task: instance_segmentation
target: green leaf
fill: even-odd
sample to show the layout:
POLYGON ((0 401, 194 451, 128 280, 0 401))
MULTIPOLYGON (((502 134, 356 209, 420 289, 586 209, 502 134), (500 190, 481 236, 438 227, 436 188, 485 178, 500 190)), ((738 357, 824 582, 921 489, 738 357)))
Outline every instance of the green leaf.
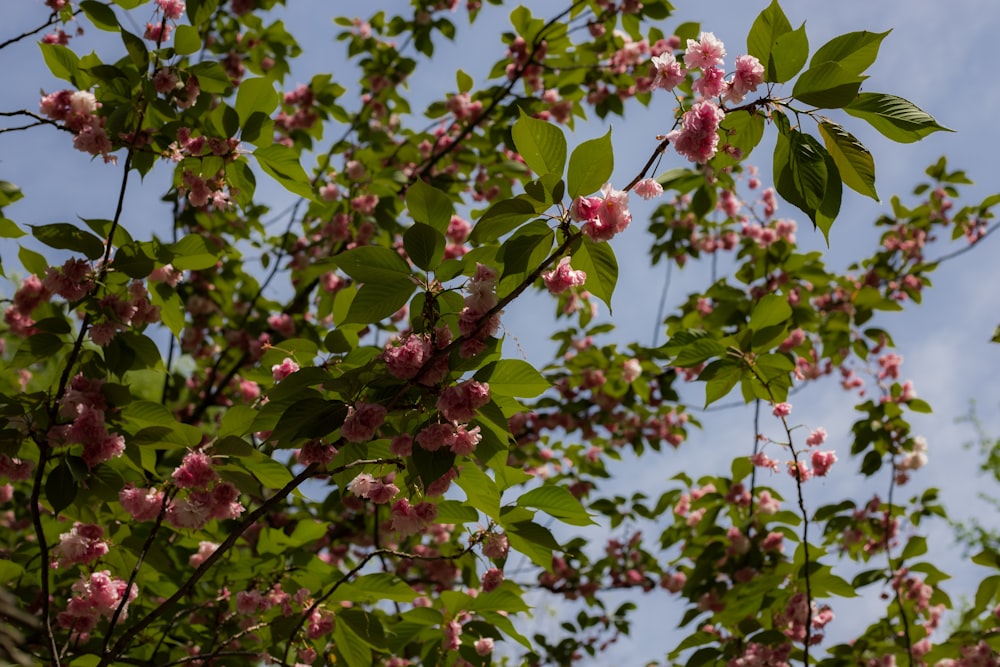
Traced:
POLYGON ((294 401, 282 414, 273 430, 271 438, 277 442, 279 447, 287 448, 295 445, 295 441, 322 437, 331 433, 341 426, 347 416, 347 407, 341 402, 312 397, 294 401))
POLYGON ((44 256, 25 247, 20 247, 18 253, 18 257, 22 265, 27 271, 40 277, 44 277, 47 271, 48 263, 44 256))
POLYGON ((858 193, 879 201, 875 186, 875 168, 872 155, 860 141, 841 126, 827 119, 823 119, 819 125, 819 131, 824 141, 827 150, 836 164, 843 183, 858 193))
POLYGON ((0 208, 7 206, 23 198, 23 193, 20 187, 8 181, 0 180, 0 208))
POLYGON ((334 647, 348 667, 369 667, 373 664, 371 650, 349 627, 347 623, 335 623, 333 631, 334 647))
POLYGON ((398 252, 382 246, 362 246, 337 255, 335 260, 339 268, 356 281, 364 283, 375 282, 409 280, 411 273, 410 268, 398 252))
POLYGON ((712 360, 699 375, 698 380, 706 382, 706 396, 705 407, 727 396, 743 376, 743 367, 734 360, 728 358, 712 360))
POLYGON ((561 176, 565 167, 567 147, 563 132, 554 124, 530 117, 522 109, 520 118, 516 121, 511 130, 513 141, 517 150, 529 168, 538 175, 553 174, 561 176))
POLYGON ((123 42, 133 63, 139 71, 143 72, 148 68, 149 60, 149 54, 145 44, 142 39, 126 30, 122 29, 120 32, 123 42))
POLYGON ((275 179, 289 191, 311 201, 317 201, 316 193, 299 161, 299 156, 296 151, 281 144, 275 143, 268 146, 256 148, 253 154, 264 171, 275 179))
POLYGON ((586 141, 575 148, 570 156, 567 176, 568 194, 570 198, 587 195, 598 190, 610 179, 614 165, 614 159, 611 138, 611 129, 602 137, 586 141))
POLYGON ((577 498, 572 495, 565 487, 550 484, 546 484, 520 496, 516 502, 518 506, 538 509, 563 522, 572 525, 581 526, 594 525, 595 523, 577 498))
POLYGON ((454 212, 454 206, 447 194, 417 179, 408 189, 406 193, 406 204, 411 216, 416 222, 425 223, 443 234, 446 233, 452 216, 454 212))
POLYGON ((49 359, 58 353, 65 343, 59 336, 51 333, 43 332, 33 334, 22 340, 12 360, 14 367, 24 368, 31 364, 44 359, 49 359))
POLYGON ((256 451, 253 457, 241 457, 238 462, 257 479, 263 487, 273 489, 280 489, 293 479, 293 475, 285 465, 256 451))
POLYGON ((411 602, 417 597, 417 593, 404 581, 395 575, 388 573, 373 573, 357 577, 351 585, 364 592, 364 600, 374 602, 386 601, 397 602, 411 602))
POLYGON ((280 98, 274 87, 274 82, 264 77, 243 79, 238 87, 235 108, 239 115, 241 125, 246 123, 253 113, 258 112, 269 115, 277 108, 280 98))
POLYGON ((45 485, 45 496, 52 508, 53 513, 57 515, 64 509, 70 506, 76 497, 78 489, 78 484, 67 462, 63 460, 48 474, 45 485))
POLYGON ((500 506, 501 494, 494 481, 487 476, 479 467, 473 464, 467 464, 462 467, 461 472, 456 481, 457 485, 465 491, 468 503, 491 518, 500 521, 500 506))
POLYGON ((196 27, 190 25, 184 24, 177 26, 174 36, 174 48, 178 55, 189 55, 195 53, 201 48, 202 44, 201 37, 196 27))
POLYGON ((797 29, 786 33, 777 38, 772 48, 770 58, 765 67, 765 80, 781 83, 788 81, 802 69, 808 57, 808 40, 804 24, 797 29))
POLYGON ((180 270, 202 270, 214 266, 222 256, 222 252, 215 247, 201 234, 192 233, 187 235, 177 242, 167 247, 173 255, 171 262, 174 267, 180 270))
POLYGON ((751 331, 758 331, 767 327, 786 322, 792 315, 792 310, 785 297, 774 294, 766 294, 754 305, 748 325, 751 331))
POLYGON ((150 275, 155 267, 154 258, 145 253, 142 244, 133 242, 118 248, 111 266, 117 271, 122 272, 134 279, 141 279, 150 275))
POLYGON ((875 62, 882 41, 892 30, 881 33, 874 33, 866 31, 852 32, 838 36, 830 40, 816 51, 811 60, 811 65, 817 65, 826 62, 836 62, 845 70, 857 75, 862 74, 869 66, 875 62))
POLYGON ((120 29, 120 25, 114 12, 109 6, 95 0, 84 0, 80 3, 80 7, 93 24, 99 29, 107 31, 116 31, 120 29))
POLYGON ((394 314, 407 304, 415 288, 414 283, 408 280, 401 281, 397 280, 381 283, 367 283, 361 286, 350 306, 347 316, 340 324, 368 324, 377 322, 394 314))
POLYGON ((797 30, 793 31, 790 23, 776 0, 772 0, 771 4, 759 14, 752 26, 747 38, 747 52, 758 59, 765 69, 765 80, 769 82, 785 82, 794 76, 805 63, 808 56, 808 42, 803 25, 797 30))
POLYGON ((346 623, 357 637, 366 644, 376 650, 387 650, 388 646, 384 629, 377 616, 369 612, 359 609, 348 608, 339 610, 336 621, 346 623))
POLYGON ((572 264, 575 269, 584 271, 587 277, 583 287, 593 295, 601 299, 608 307, 610 312, 612 308, 611 302, 619 271, 616 257, 610 243, 597 243, 583 235, 580 245, 572 251, 572 264))
POLYGON ((417 474, 422 484, 425 489, 440 478, 454 466, 455 454, 444 448, 431 452, 419 446, 414 446, 412 457, 417 474))
POLYGON ((809 138, 822 153, 827 174, 826 189, 816 216, 816 225, 823 232, 825 241, 829 247, 829 232, 835 219, 839 213, 842 201, 842 180, 836 163, 831 155, 817 142, 809 136, 809 138))
POLYGON ((528 398, 536 397, 552 386, 532 365, 525 361, 517 359, 504 359, 491 363, 476 373, 475 379, 489 383, 491 394, 528 398))
POLYGON ((901 561, 915 558, 924 554, 927 552, 927 541, 925 537, 914 535, 909 538, 906 545, 899 557, 901 561))
POLYGON ((550 572, 552 571, 552 551, 559 548, 559 544, 548 529, 530 520, 525 520, 504 525, 509 542, 512 549, 527 556, 532 562, 550 572))
POLYGON ((49 247, 83 253, 88 259, 93 260, 100 258, 104 252, 104 246, 103 241, 92 234, 67 223, 55 223, 41 226, 29 225, 35 238, 49 247))
POLYGON ((861 93, 854 101, 843 108, 848 114, 863 119, 887 138, 900 143, 913 143, 936 131, 953 131, 938 124, 935 119, 912 103, 900 97, 882 93, 861 93))
POLYGON ((801 102, 821 108, 841 108, 854 101, 865 77, 857 75, 834 62, 824 62, 807 70, 800 75, 793 88, 793 97, 801 102))
POLYGON ((211 61, 204 61, 196 64, 191 67, 191 73, 197 77, 201 91, 209 93, 219 93, 223 94, 230 90, 233 85, 226 71, 219 62, 213 60, 211 61))
POLYGON ((475 225, 470 235, 470 240, 476 244, 491 243, 533 217, 539 212, 537 205, 524 195, 515 198, 503 200, 495 203, 486 211, 475 225))
POLYGON ((425 270, 433 270, 439 265, 443 258, 446 245, 446 240, 443 234, 429 225, 416 222, 403 233, 403 246, 410 260, 418 267, 425 270))
POLYGON ((817 221, 817 213, 827 193, 828 172, 825 157, 827 153, 815 139, 797 130, 788 130, 786 126, 779 133, 776 141, 773 171, 776 175, 775 184, 778 193, 787 201, 806 213, 815 225, 817 221))
POLYGON ((456 81, 459 93, 465 93, 472 89, 474 82, 471 76, 461 69, 456 70, 456 81))
POLYGON ((52 74, 58 78, 72 82, 74 81, 79 67, 79 59, 73 51, 64 45, 57 44, 39 43, 45 62, 52 74))

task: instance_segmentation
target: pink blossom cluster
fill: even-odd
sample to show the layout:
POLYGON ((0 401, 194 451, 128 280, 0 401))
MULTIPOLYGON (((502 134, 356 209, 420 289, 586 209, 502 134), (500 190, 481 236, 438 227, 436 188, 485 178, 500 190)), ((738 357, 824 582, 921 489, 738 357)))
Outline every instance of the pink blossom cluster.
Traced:
POLYGON ((36 307, 50 299, 52 292, 36 275, 32 274, 27 277, 15 292, 11 306, 6 309, 4 315, 4 320, 14 335, 27 338, 34 330, 35 321, 31 316, 36 307))
POLYGON ((96 114, 101 105, 90 91, 77 91, 63 90, 42 96, 40 107, 40 112, 54 121, 61 121, 65 127, 75 134, 73 144, 76 149, 94 156, 101 155, 106 163, 116 163, 117 158, 109 154, 114 149, 105 128, 105 118, 96 114))
POLYGON ((374 438, 376 432, 383 422, 388 411, 382 405, 360 402, 348 408, 348 414, 341 428, 341 437, 350 442, 366 442, 374 438))
POLYGON ((511 60, 505 70, 507 78, 513 80, 520 76, 529 90, 540 91, 545 87, 542 78, 543 69, 539 63, 543 60, 548 48, 547 42, 543 40, 535 48, 533 53, 529 51, 529 46, 523 37, 517 35, 508 47, 508 56, 511 60))
POLYGON ((489 384, 472 380, 468 380, 445 388, 438 397, 437 408, 446 419, 457 422, 467 422, 475 416, 477 410, 488 403, 490 399, 490 391, 489 384))
POLYGON ((337 449, 332 445, 321 440, 314 440, 309 441, 300 448, 296 453, 296 460, 303 465, 309 465, 314 463, 320 466, 324 466, 328 464, 333 460, 337 453, 337 449))
POLYGON ((436 504, 428 502, 421 502, 414 505, 406 498, 401 498, 392 505, 390 512, 391 526, 400 536, 404 537, 418 533, 432 525, 438 514, 438 508, 436 504))
MULTIPOLYGON (((231 483, 219 481, 210 456, 200 451, 191 451, 183 458, 181 463, 172 473, 173 484, 178 488, 186 490, 186 494, 173 499, 166 508, 166 521, 176 528, 201 529, 212 519, 232 519, 241 515, 245 508, 239 501, 239 491, 231 483)), ((163 499, 159 495, 159 504, 155 502, 158 497, 156 493, 140 489, 127 489, 119 493, 123 505, 129 512, 131 507, 138 511, 139 516, 133 511, 133 516, 138 520, 153 518, 158 514, 163 499)))
POLYGON ((286 134, 290 134, 294 130, 308 130, 313 127, 319 119, 319 115, 315 109, 316 101, 315 95, 308 85, 302 84, 292 91, 285 93, 283 100, 284 106, 294 110, 290 113, 283 108, 274 118, 275 126, 286 134))
POLYGON ((11 457, 6 454, 0 453, 0 478, 5 478, 11 481, 23 481, 30 479, 34 464, 32 461, 25 460, 15 457, 11 457))
POLYGON ((225 210, 231 206, 231 192, 226 191, 225 176, 223 171, 214 178, 207 179, 186 169, 182 175, 182 185, 178 187, 178 194, 187 196, 189 204, 196 208, 204 208, 210 205, 219 210, 225 210))
POLYGON ((494 560, 502 560, 506 558, 509 552, 509 539, 505 533, 490 533, 483 542, 482 547, 483 555, 494 560))
POLYGON ((69 532, 60 534, 59 543, 54 547, 53 552, 60 567, 65 567, 70 565, 92 563, 109 552, 108 544, 103 540, 104 529, 99 525, 76 522, 69 532))
MULTIPOLYGON (((389 372, 395 377, 406 380, 416 378, 422 368, 432 360, 435 350, 440 350, 447 346, 451 339, 451 331, 446 327, 440 327, 433 337, 429 334, 419 334, 411 333, 388 343, 382 354, 383 359, 389 372)), ((442 381, 449 372, 448 359, 447 355, 442 354, 419 376, 419 383, 426 385, 434 385, 442 381)))
POLYGON ((465 358, 473 357, 485 349, 486 341, 498 331, 503 310, 491 313, 498 304, 496 293, 496 284, 499 277, 495 270, 484 264, 477 263, 476 272, 466 285, 465 305, 459 316, 459 330, 464 339, 459 349, 460 355, 465 358))
POLYGON ((51 427, 48 437, 52 446, 63 446, 76 443, 83 445, 82 458, 88 467, 92 469, 101 463, 120 456, 125 450, 124 438, 120 434, 108 432, 106 414, 109 409, 102 393, 103 380, 88 380, 81 373, 71 380, 68 388, 60 402, 60 417, 72 419, 71 423, 51 427))
POLYGON ((104 570, 85 575, 71 586, 75 594, 69 601, 66 611, 59 613, 58 618, 59 625, 80 635, 86 635, 92 631, 101 617, 110 619, 121 605, 120 619, 127 618, 128 603, 136 598, 138 591, 134 585, 129 587, 126 581, 112 576, 108 570, 104 570))
POLYGON ((114 293, 109 294, 101 299, 99 304, 104 314, 103 320, 92 325, 88 333, 91 339, 98 345, 105 346, 113 339, 118 332, 131 328, 140 328, 148 324, 159 322, 160 318, 160 311, 158 306, 153 306, 149 300, 145 285, 140 281, 135 281, 129 285, 129 298, 125 299, 114 293))
POLYGON ((444 447, 450 449, 454 454, 467 456, 474 452, 482 437, 479 426, 469 429, 466 424, 457 424, 450 421, 445 423, 433 423, 426 426, 416 435, 416 442, 426 451, 436 451, 444 447))
POLYGON ((719 138, 718 129, 726 114, 714 102, 707 100, 696 103, 682 115, 681 128, 668 133, 667 137, 674 146, 677 152, 692 162, 703 164, 709 161, 717 153, 719 138))
POLYGON ((580 270, 573 270, 570 264, 571 260, 570 256, 564 256, 560 260, 555 269, 542 273, 542 278, 547 288, 552 294, 557 295, 575 286, 582 286, 586 281, 586 273, 580 270))
MULTIPOLYGON (((700 70, 700 75, 691 86, 700 99, 682 115, 680 128, 670 132, 667 136, 679 154, 696 163, 704 164, 714 157, 718 149, 719 138, 718 129, 726 114, 714 100, 720 97, 730 103, 737 104, 764 82, 764 68, 754 56, 742 55, 736 58, 736 70, 731 80, 727 81, 722 67, 726 53, 724 44, 710 32, 702 32, 697 40, 689 39, 683 61, 687 68, 700 70)), ((682 82, 688 73, 670 52, 652 56, 652 88, 671 90, 682 82)))
MULTIPOLYGON (((174 67, 166 66, 157 70, 153 77, 153 83, 157 92, 173 102, 178 109, 188 109, 196 103, 200 93, 200 84, 196 76, 188 73, 182 80, 181 72, 174 67)), ((170 159, 176 162, 182 158, 181 151, 183 144, 180 139, 182 129, 178 129, 178 142, 172 143, 168 148, 170 159)), ((201 150, 193 152, 197 154, 201 150)))
POLYGON ((287 378, 287 377, 300 370, 299 364, 289 357, 286 357, 281 363, 273 365, 271 369, 273 378, 275 382, 279 382, 287 378))
POLYGON ((347 490, 357 497, 370 500, 376 504, 388 504, 399 492, 399 488, 394 484, 387 482, 382 479, 377 479, 369 473, 359 473, 347 486, 347 490))
POLYGON ((182 0, 156 0, 156 3, 160 8, 163 14, 164 18, 172 20, 177 20, 181 18, 185 10, 185 2, 182 0))
POLYGON ((796 241, 797 222, 790 219, 778 219, 766 225, 759 225, 744 221, 741 226, 741 234, 744 238, 752 240, 761 248, 767 248, 779 241, 784 241, 793 246, 796 241))
POLYGON ((767 645, 750 642, 746 646, 741 655, 732 659, 727 663, 727 667, 790 667, 788 659, 793 648, 791 644, 782 644, 772 647, 767 645))
POLYGON ((627 192, 614 189, 610 183, 605 183, 601 189, 602 197, 576 197, 568 210, 572 220, 583 223, 581 231, 595 242, 607 241, 627 228, 632 218, 629 208, 627 192))

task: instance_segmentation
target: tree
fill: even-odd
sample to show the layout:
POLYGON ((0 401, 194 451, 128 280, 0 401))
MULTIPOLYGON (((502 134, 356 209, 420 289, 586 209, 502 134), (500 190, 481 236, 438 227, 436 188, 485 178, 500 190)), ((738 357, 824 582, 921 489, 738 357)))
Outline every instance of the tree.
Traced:
MULTIPOLYGON (((461 68, 446 96, 417 111, 404 85, 432 66, 437 45, 457 32, 455 3, 416 0, 411 8, 338 21, 338 38, 361 77, 356 93, 329 73, 288 91, 285 77, 301 47, 272 14, 281 0, 48 0, 49 17, 0 48, 37 38, 48 70, 70 85, 4 114, 13 130, 68 133, 63 145, 93 155, 93 167, 120 174, 105 217, 30 225, 16 219, 19 186, 4 182, 0 233, 18 244, 16 268, 5 250, 2 269, 17 279, 2 329, 0 492, 8 509, 0 581, 11 592, 5 646, 9 661, 66 665, 152 664, 567 664, 599 653, 630 627, 631 602, 611 610, 607 593, 622 590, 678 596, 686 638, 657 650, 669 664, 996 664, 998 574, 987 575, 949 633, 938 627, 951 602, 940 583, 948 576, 926 559, 925 521, 944 512, 932 488, 900 501, 911 472, 926 463, 926 443, 912 432, 906 415, 931 410, 901 375, 885 313, 919 300, 939 263, 965 252, 991 232, 996 196, 957 209, 953 203, 968 177, 939 160, 908 203, 893 199, 893 215, 878 219, 881 244, 846 273, 826 267, 822 253, 800 251, 795 220, 775 217, 779 195, 828 239, 847 189, 876 198, 874 158, 850 130, 862 123, 906 144, 945 129, 912 101, 861 87, 887 33, 848 32, 815 49, 773 1, 749 29, 745 53, 696 24, 671 24, 671 3, 578 1, 548 18, 514 7, 491 75, 478 84, 461 68), (620 270, 613 239, 630 225, 632 196, 663 201, 650 217, 651 261, 677 265, 727 255, 735 266, 664 318, 668 340, 659 346, 599 344, 612 325, 594 320, 593 304, 610 303, 620 270), (679 396, 704 385, 706 407, 730 395, 757 407, 752 446, 698 481, 681 474, 656 493, 622 493, 609 474, 609 460, 681 446, 697 421, 679 396), (614 137, 565 135, 581 118, 625 115, 628 108, 672 95, 677 109, 627 182, 612 183, 614 137), (835 374, 859 401, 850 452, 824 449, 824 428, 801 429, 792 416, 791 393, 835 374), (529 289, 552 293, 558 354, 538 370, 503 342, 502 317, 529 289), (840 463, 856 457, 861 475, 885 477, 884 497, 816 502, 810 482, 840 463), (849 643, 823 640, 841 598, 883 595, 882 611, 849 643), (527 594, 536 589, 578 605, 557 637, 529 632, 527 594), (165 172, 171 225, 134 223, 128 195, 165 172), (748 162, 766 132, 774 136, 772 189, 748 162), (111 46, 85 55, 66 27, 113 36, 111 46), (276 216, 256 188, 274 182, 297 198, 276 216), (615 533, 598 549, 574 532, 598 521, 615 533), (793 496, 783 497, 764 470, 788 470, 793 496), (949 237, 961 247, 931 254, 938 237, 949 237)), ((988 547, 972 560, 995 570, 1000 557, 988 547)), ((475 22, 480 2, 458 10, 475 22)))

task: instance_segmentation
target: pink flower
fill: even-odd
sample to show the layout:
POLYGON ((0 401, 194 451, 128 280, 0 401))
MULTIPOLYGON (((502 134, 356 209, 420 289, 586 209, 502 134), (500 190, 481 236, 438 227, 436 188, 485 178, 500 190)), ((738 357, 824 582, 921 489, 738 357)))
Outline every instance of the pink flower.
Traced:
POLYGON ((596 197, 577 197, 572 201, 569 211, 571 219, 576 222, 584 222, 596 217, 598 209, 601 203, 601 199, 596 197))
POLYGON ((200 541, 198 551, 189 557, 189 565, 196 568, 200 566, 208 557, 218 549, 219 545, 216 543, 208 541, 200 541))
POLYGON ((388 369, 391 374, 400 379, 410 379, 416 376, 420 369, 431 357, 433 350, 429 337, 413 334, 408 336, 403 340, 401 345, 388 344, 382 355, 388 369))
POLYGON ((772 551, 783 552, 783 543, 784 537, 783 533, 777 532, 770 532, 761 542, 761 549, 764 551, 772 551))
POLYGON ((483 555, 489 558, 500 560, 506 558, 509 552, 509 541, 505 533, 491 533, 484 542, 482 547, 483 555))
POLYGON ((782 402, 774 405, 772 412, 773 412, 774 416, 781 417, 787 417, 790 413, 793 407, 788 403, 782 402))
POLYGON ((137 521, 149 521, 154 520, 161 510, 164 496, 162 492, 152 488, 148 489, 136 488, 129 484, 119 492, 119 500, 126 511, 137 521))
POLYGON ((685 80, 686 73, 674 56, 672 52, 664 52, 662 55, 651 57, 652 68, 651 73, 654 77, 651 85, 651 89, 662 88, 669 91, 685 80))
POLYGON ((605 183, 601 190, 603 197, 596 209, 596 215, 585 222, 581 230, 595 242, 606 241, 624 230, 631 223, 631 215, 628 205, 628 192, 613 189, 610 183, 605 183))
POLYGON ((479 656, 486 656, 492 653, 494 649, 494 639, 487 637, 485 638, 480 638, 474 642, 474 649, 479 656))
POLYGON ((346 418, 341 428, 341 437, 350 442, 365 442, 373 438, 378 428, 383 422, 388 410, 381 405, 358 402, 355 407, 350 407, 346 418))
POLYGON ((504 579, 503 571, 498 568, 494 567, 487 570, 483 575, 481 581, 481 588, 484 593, 488 593, 498 588, 503 583, 504 579))
POLYGON ((807 438, 805 443, 809 446, 818 446, 824 443, 828 435, 824 427, 817 427, 807 438))
POLYGON ((367 496, 369 500, 376 504, 385 504, 389 502, 399 493, 399 488, 395 485, 377 480, 369 486, 367 496))
POLYGON ((826 475, 832 465, 837 461, 837 457, 833 451, 817 451, 812 452, 811 460, 814 474, 821 477, 826 475))
POLYGON ((285 379, 290 375, 301 369, 295 361, 290 358, 285 358, 281 363, 272 366, 272 375, 275 382, 279 382, 285 379))
POLYGON ((703 97, 711 98, 720 96, 726 85, 724 72, 721 68, 711 67, 703 70, 702 76, 695 80, 692 86, 695 91, 703 97))
POLYGON ((467 422, 473 418, 477 409, 488 403, 490 398, 489 385, 474 380, 470 380, 448 387, 442 391, 437 402, 437 408, 447 420, 459 422, 467 422))
POLYGON ((181 18, 185 10, 185 4, 183 0, 156 0, 166 18, 176 20, 181 18))
POLYGON ((662 185, 653 178, 646 178, 638 182, 634 188, 635 193, 642 199, 647 200, 661 196, 664 191, 662 185))
POLYGON ((716 154, 718 143, 718 128, 726 114, 714 103, 710 101, 703 101, 695 104, 683 115, 681 129, 671 132, 668 137, 674 145, 677 152, 693 162, 704 163, 711 159, 716 154))
POLYGON ((109 552, 108 544, 102 540, 104 529, 97 525, 75 522, 70 532, 61 534, 59 543, 53 550, 60 566, 91 563, 109 552))
POLYGON ((723 65, 726 52, 723 42, 717 39, 712 32, 702 32, 698 40, 688 39, 684 61, 687 66, 705 69, 723 65))
POLYGON ((629 383, 633 382, 641 376, 642 372, 641 363, 638 359, 633 358, 625 361, 623 365, 623 380, 629 383))
POLYGON ((455 427, 449 423, 432 423, 425 427, 417 434, 416 439, 417 443, 426 451, 436 451, 444 447, 452 448, 456 438, 455 427))
POLYGON ((413 437, 409 434, 401 434, 392 438, 390 445, 390 451, 394 456, 401 457, 406 457, 412 454, 413 437))
POLYGON ((764 79, 764 67, 754 55, 741 55, 736 58, 736 72, 725 93, 725 97, 728 102, 735 104, 741 102, 748 93, 756 90, 758 86, 762 84, 764 79))
POLYGON ((454 439, 450 446, 452 452, 458 455, 462 455, 467 456, 471 454, 482 439, 479 425, 467 430, 465 425, 459 425, 456 429, 454 435, 454 439))
POLYGON ((582 286, 586 281, 586 273, 582 271, 572 269, 570 264, 571 258, 565 255, 559 262, 556 268, 551 271, 543 272, 542 277, 544 282, 550 293, 557 295, 574 286, 582 286))
POLYGON ((216 479, 216 474, 212 466, 210 458, 202 452, 194 451, 187 454, 182 461, 181 465, 171 474, 176 486, 182 488, 204 489, 210 483, 216 479))
POLYGON ((375 479, 371 474, 365 473, 359 473, 347 486, 347 490, 354 494, 356 497, 367 498, 370 490, 375 483, 375 479))

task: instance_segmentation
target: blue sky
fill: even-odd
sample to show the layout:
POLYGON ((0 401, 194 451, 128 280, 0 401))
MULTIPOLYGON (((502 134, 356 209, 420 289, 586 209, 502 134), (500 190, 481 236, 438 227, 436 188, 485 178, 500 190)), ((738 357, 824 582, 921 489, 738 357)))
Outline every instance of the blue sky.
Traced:
MULTIPOLYGON (((812 49, 838 34, 854 30, 892 30, 863 90, 894 93, 911 100, 955 132, 934 134, 918 144, 895 145, 853 118, 848 127, 874 152, 881 205, 846 190, 842 214, 833 227, 827 263, 840 267, 870 252, 876 237, 870 223, 888 208, 889 197, 897 192, 905 201, 927 165, 947 153, 952 168, 963 168, 976 183, 958 204, 973 203, 1000 189, 995 163, 1000 141, 1000 126, 993 119, 1000 104, 1000 79, 996 71, 996 35, 1000 34, 1000 8, 994 0, 787 0, 782 5, 795 27, 805 20, 812 49)), ((905 359, 903 373, 935 408, 934 415, 914 417, 915 428, 929 439, 929 463, 905 490, 914 493, 926 486, 941 486, 945 503, 956 517, 977 515, 977 493, 988 486, 975 475, 976 456, 961 445, 973 437, 969 427, 955 424, 974 398, 989 432, 1000 435, 1000 385, 994 379, 1000 364, 1000 346, 987 343, 1000 318, 1000 266, 994 259, 996 239, 989 239, 986 246, 940 268, 921 305, 883 319, 905 359)), ((120 173, 68 148, 68 136, 46 128, 0 135, 0 178, 22 186, 27 197, 4 212, 22 225, 111 216, 120 173)), ((677 452, 669 451, 638 464, 626 460, 620 468, 621 487, 658 493, 675 473, 705 474, 749 447, 753 414, 746 409, 701 416, 706 428, 677 452)), ((633 227, 613 241, 622 271, 614 302, 617 340, 650 342, 664 269, 645 265, 644 213, 651 208, 635 204, 633 227)), ((864 501, 876 487, 884 494, 886 480, 879 478, 874 488, 857 480, 855 463, 845 460, 854 401, 832 381, 796 396, 794 417, 810 428, 825 426, 831 435, 828 445, 845 453, 828 478, 810 482, 813 508, 828 498, 850 495, 864 501)), ((288 89, 318 73, 332 71, 350 90, 355 80, 330 19, 345 7, 394 7, 403 3, 335 3, 324 0, 290 0, 284 21, 306 50, 288 81, 288 89)), ((455 61, 479 82, 505 50, 498 38, 499 26, 506 28, 508 8, 486 7, 483 21, 439 51, 441 66, 410 81, 410 91, 416 100, 430 99, 454 88, 455 61)), ((616 161, 615 184, 620 188, 643 164, 656 143, 654 137, 670 129, 673 100, 667 95, 647 109, 634 108, 627 119, 612 119, 616 161)), ((726 43, 730 60, 744 51, 746 34, 755 16, 769 3, 762 0, 675 0, 679 12, 661 25, 665 32, 682 21, 695 20, 726 43)), ((37 109, 39 89, 56 90, 64 86, 47 73, 34 40, 26 40, 0 53, 7 65, 0 75, 0 110, 37 109)), ((679 616, 668 597, 645 597, 632 642, 619 644, 601 662, 631 664, 663 654, 664 620, 679 616)), ((535 364, 545 364, 551 352, 547 331, 538 329, 539 313, 550 313, 551 299, 540 295, 512 305, 504 319, 505 330, 535 364)), ((166 182, 166 170, 156 170, 143 186, 131 189, 125 205, 125 227, 169 225, 169 210, 157 200, 166 182)), ((957 575, 954 591, 975 581, 974 567, 957 560, 947 528, 940 524, 932 531, 932 554, 949 562, 942 568, 957 575)), ((5 9, 3 38, 39 24, 48 13, 40 0, 22 0, 5 9)), ((674 271, 667 304, 676 304, 707 281, 706 266, 674 271)), ((779 212, 799 219, 802 245, 825 250, 821 237, 787 204, 779 212)), ((578 124, 570 146, 606 132, 604 122, 578 124)), ((524 3, 538 16, 555 15, 566 3, 549 0, 524 3)), ((108 35, 92 30, 72 47, 103 50, 108 35)), ((0 246, 7 273, 17 265, 9 243, 0 246)), ((767 142, 757 149, 754 161, 766 170, 770 159, 767 142)), ((852 621, 840 613, 830 633, 849 632, 852 621)), ((277 187, 268 190, 278 211, 287 200, 277 187)), ((686 164, 673 154, 663 161, 663 169, 686 164)), ((687 400, 701 404, 701 389, 696 386, 687 400)), ((461 33, 467 27, 460 11, 455 17, 461 33)), ((12 287, 0 280, 0 293, 9 295, 12 287)), ((539 609, 539 624, 548 623, 539 609)))

